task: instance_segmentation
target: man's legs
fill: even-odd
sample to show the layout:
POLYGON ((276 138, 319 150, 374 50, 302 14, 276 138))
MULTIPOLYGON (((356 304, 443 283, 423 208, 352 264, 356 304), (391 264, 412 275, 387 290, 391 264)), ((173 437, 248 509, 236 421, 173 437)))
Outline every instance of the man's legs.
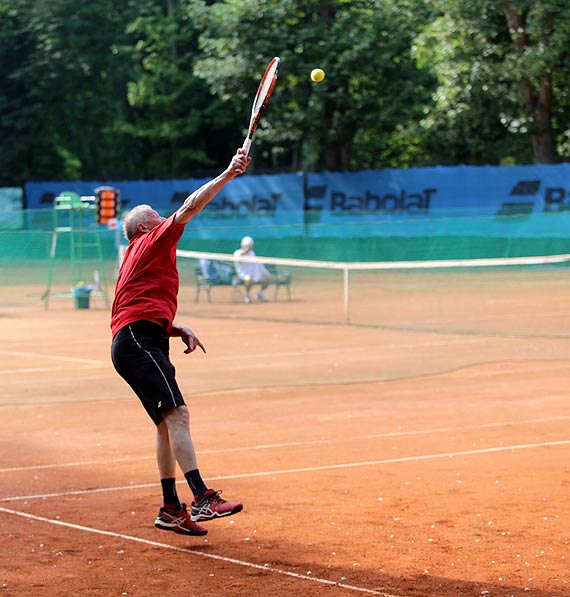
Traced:
POLYGON ((157 435, 156 450, 158 466, 161 478, 175 477, 176 467, 176 460, 170 444, 168 429, 165 420, 157 426, 157 435))
POLYGON ((265 289, 272 284, 274 278, 270 275, 264 275, 260 281, 261 288, 260 289, 258 293, 258 299, 263 302, 264 302, 268 301, 264 294, 265 289))
POLYGON ((191 470, 197 468, 197 462, 194 448, 189 429, 189 413, 186 405, 170 409, 163 413, 164 420, 157 428, 157 439, 166 436, 157 443, 157 457, 163 460, 159 463, 159 467, 164 466, 166 472, 175 470, 176 460, 183 471, 191 470), (163 449, 159 454, 159 444, 163 447, 166 445, 168 449, 163 449))
MULTIPOLYGON (((207 488, 198 470, 196 455, 190 433, 188 408, 184 405, 164 412, 164 416, 170 448, 170 453, 173 454, 184 474, 195 500, 192 504, 192 521, 204 521, 237 513, 243 509, 243 504, 236 502, 226 501, 219 497, 219 492, 207 488)), ((165 471, 170 474, 170 459, 169 451, 165 450, 162 455, 163 461, 159 468, 163 466, 165 471)), ((157 449, 157 457, 161 458, 157 449)), ((159 433, 163 433, 162 429, 159 433)))
POLYGON ((157 426, 156 447, 157 460, 163 494, 163 504, 155 521, 155 526, 163 530, 173 531, 180 534, 201 536, 207 534, 206 528, 192 521, 185 504, 181 504, 177 494, 175 477, 176 471, 176 459, 170 441, 169 430, 165 419, 157 426))
POLYGON ((244 284, 246 293, 245 300, 246 303, 250 303, 251 299, 250 292, 253 285, 253 281, 251 276, 249 275, 242 275, 241 278, 244 284))
POLYGON ((181 506, 176 489, 176 460, 170 444, 168 429, 165 420, 157 426, 156 447, 156 453, 159 472, 163 493, 163 499, 164 505, 178 508, 181 506))

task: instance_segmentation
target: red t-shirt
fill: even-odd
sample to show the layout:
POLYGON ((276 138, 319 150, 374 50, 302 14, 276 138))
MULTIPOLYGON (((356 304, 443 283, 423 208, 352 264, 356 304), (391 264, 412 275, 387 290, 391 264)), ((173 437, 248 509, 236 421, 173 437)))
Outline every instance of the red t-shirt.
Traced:
POLYGON ((163 319, 170 331, 177 309, 177 299, 179 287, 179 278, 176 262, 176 252, 177 244, 184 230, 184 225, 174 223, 174 213, 149 232, 135 236, 130 242, 125 253, 116 284, 111 320, 111 328, 113 336, 124 326, 135 321, 146 319, 163 319))

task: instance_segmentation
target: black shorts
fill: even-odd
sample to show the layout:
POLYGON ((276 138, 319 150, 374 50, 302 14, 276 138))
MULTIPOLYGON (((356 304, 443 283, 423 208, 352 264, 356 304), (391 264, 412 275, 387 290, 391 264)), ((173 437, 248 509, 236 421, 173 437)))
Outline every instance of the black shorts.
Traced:
POLYGON ((111 353, 113 363, 116 370, 131 387, 139 398, 155 425, 159 425, 163 420, 162 411, 186 404, 175 379, 175 369, 169 359, 169 337, 165 329, 159 325, 148 321, 137 321, 123 327, 113 338, 111 353))

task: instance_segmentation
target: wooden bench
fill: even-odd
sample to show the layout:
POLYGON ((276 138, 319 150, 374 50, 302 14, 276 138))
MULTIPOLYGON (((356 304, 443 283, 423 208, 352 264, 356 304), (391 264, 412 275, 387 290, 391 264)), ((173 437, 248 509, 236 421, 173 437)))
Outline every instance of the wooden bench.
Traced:
MULTIPOLYGON (((204 274, 201 268, 198 265, 195 269, 196 287, 196 291, 195 302, 198 303, 202 292, 206 294, 208 302, 212 304, 211 289, 215 287, 230 287, 233 289, 232 294, 232 302, 243 302, 245 295, 243 291, 243 282, 236 273, 234 268, 231 278, 220 280, 213 280, 208 276, 204 274)), ((288 300, 291 301, 291 285, 292 277, 290 271, 281 271, 276 265, 266 265, 268 271, 272 274, 273 278, 272 286, 275 288, 273 299, 277 302, 280 289, 285 288, 288 300)))

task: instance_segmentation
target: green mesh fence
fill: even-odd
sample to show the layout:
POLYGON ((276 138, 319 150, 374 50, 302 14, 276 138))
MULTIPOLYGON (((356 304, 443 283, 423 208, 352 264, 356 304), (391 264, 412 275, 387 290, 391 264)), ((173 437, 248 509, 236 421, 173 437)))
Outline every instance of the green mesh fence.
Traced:
MULTIPOLYGON (((414 221, 378 222, 374 234, 362 235, 362 231, 340 226, 325 228, 289 227, 285 237, 278 227, 265 226, 261 229, 241 228, 215 229, 215 238, 209 238, 209 230, 199 226, 199 219, 189 224, 180 242, 180 248, 208 252, 230 253, 238 247, 241 237, 246 234, 255 237, 257 254, 277 257, 334 261, 395 261, 439 259, 462 259, 555 254, 568 252, 570 248, 570 212, 559 214, 535 214, 528 218, 512 217, 464 217, 414 221)), ((28 210, 3 216, 0 226, 0 261, 10 261, 15 267, 19 263, 49 258, 50 244, 54 225, 53 210, 28 210)), ((105 259, 115 260, 119 233, 97 227, 105 259)), ((59 256, 65 257, 69 238, 60 233, 58 241, 59 256)), ((66 226, 65 220, 60 220, 58 225, 66 226)), ((372 232, 372 226, 367 226, 367 232, 372 232)))
MULTIPOLYGON (((188 225, 179 245, 181 249, 206 252, 231 253, 238 247, 241 237, 247 234, 254 237, 256 254, 270 257, 350 262, 411 261, 553 255, 570 253, 570 212, 561 212, 554 214, 531 214, 527 216, 497 217, 439 217, 390 221, 382 220, 365 228, 339 225, 323 227, 313 225, 289 227, 284 236, 283 229, 269 225, 256 229, 239 227, 208 229, 201 226, 199 216, 188 225)), ((50 265, 56 265, 64 280, 70 259, 70 234, 58 233, 57 253, 51 259, 54 223, 54 209, 4 212, 0 221, 0 281, 1 285, 34 284, 39 288, 47 282, 47 270, 50 265)), ((88 234, 99 236, 102 259, 88 254, 79 255, 79 266, 85 267, 85 273, 80 269, 78 275, 89 279, 91 270, 105 268, 112 280, 117 262, 118 243, 123 242, 118 231, 105 229, 94 224, 88 234)), ((65 214, 58 214, 58 226, 66 227, 65 214)))

